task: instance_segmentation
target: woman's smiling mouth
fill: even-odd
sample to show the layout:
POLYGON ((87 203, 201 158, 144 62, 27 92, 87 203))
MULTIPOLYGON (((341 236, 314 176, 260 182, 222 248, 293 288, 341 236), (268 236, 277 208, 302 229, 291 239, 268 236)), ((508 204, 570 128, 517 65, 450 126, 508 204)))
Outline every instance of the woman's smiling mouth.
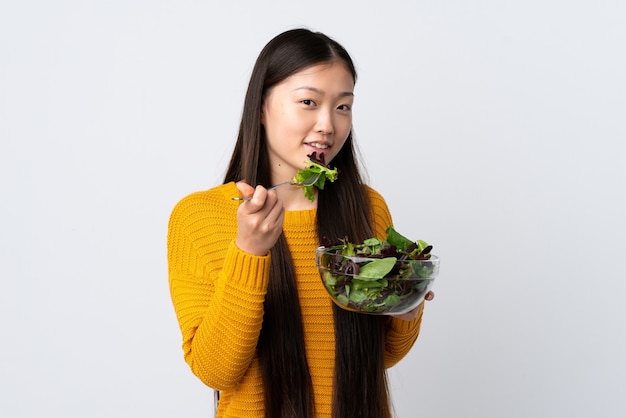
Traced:
POLYGON ((327 149, 331 146, 329 145, 316 142, 306 143, 310 146, 319 149, 327 149))

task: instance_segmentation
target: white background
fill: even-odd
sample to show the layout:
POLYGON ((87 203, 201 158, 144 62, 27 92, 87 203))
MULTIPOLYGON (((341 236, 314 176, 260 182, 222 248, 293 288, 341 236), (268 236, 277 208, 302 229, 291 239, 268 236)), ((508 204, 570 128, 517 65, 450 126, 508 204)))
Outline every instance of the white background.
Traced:
POLYGON ((286 29, 302 26, 326 32, 350 50, 359 70, 354 113, 355 130, 372 185, 386 196, 397 228, 407 236, 430 241, 443 262, 435 299, 427 305, 421 337, 412 352, 389 373, 398 417, 408 418, 626 417, 626 319, 625 170, 626 112, 626 3, 620 0, 433 1, 246 1, 20 1, 2 1, 0 8, 0 376, 0 414, 4 417, 211 417, 211 391, 196 380, 183 361, 179 334, 167 287, 165 236, 169 213, 176 202, 190 192, 220 183, 233 145, 248 77, 258 52, 269 39, 286 29))

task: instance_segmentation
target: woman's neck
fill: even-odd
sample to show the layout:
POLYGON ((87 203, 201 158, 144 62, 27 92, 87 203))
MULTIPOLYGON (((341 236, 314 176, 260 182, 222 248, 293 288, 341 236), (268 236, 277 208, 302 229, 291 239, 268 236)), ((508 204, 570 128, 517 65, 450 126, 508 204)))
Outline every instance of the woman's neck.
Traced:
POLYGON ((298 186, 285 186, 276 190, 278 197, 282 202, 286 211, 308 210, 317 208, 317 199, 312 202, 306 197, 302 188, 298 186))

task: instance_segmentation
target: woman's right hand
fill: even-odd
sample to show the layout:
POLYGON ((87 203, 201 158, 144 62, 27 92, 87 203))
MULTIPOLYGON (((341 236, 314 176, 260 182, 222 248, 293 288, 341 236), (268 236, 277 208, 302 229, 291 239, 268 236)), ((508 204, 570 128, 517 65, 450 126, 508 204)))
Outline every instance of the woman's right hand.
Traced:
POLYGON ((282 232, 282 228, 284 217, 284 208, 275 191, 269 191, 261 186, 257 186, 256 189, 244 182, 239 182, 235 184, 244 197, 251 197, 251 199, 243 202, 239 207, 237 211, 238 232, 235 243, 240 250, 259 256, 265 256, 276 242, 282 232))

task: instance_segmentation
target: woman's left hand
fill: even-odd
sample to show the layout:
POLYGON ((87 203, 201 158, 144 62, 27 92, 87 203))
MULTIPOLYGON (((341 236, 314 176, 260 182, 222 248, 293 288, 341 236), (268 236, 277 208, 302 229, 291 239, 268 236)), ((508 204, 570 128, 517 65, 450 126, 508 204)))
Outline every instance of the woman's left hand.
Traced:
MULTIPOLYGON (((411 311, 401 315, 397 315, 394 317, 396 317, 403 320, 410 321, 416 318, 424 302, 423 302, 411 311)), ((435 295, 433 291, 429 291, 424 297, 425 301, 431 301, 433 300, 435 295)))

